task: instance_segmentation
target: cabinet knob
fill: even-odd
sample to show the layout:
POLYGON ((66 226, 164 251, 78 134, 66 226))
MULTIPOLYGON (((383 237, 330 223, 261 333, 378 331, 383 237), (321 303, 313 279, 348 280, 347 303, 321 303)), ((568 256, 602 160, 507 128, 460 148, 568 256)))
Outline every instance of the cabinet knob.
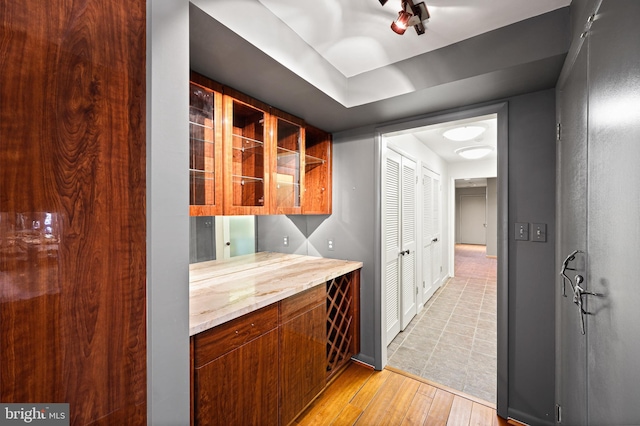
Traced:
POLYGON ((254 323, 252 323, 251 326, 254 327, 254 323))
POLYGON ((236 329, 235 334, 239 334, 238 329, 237 331, 236 329))

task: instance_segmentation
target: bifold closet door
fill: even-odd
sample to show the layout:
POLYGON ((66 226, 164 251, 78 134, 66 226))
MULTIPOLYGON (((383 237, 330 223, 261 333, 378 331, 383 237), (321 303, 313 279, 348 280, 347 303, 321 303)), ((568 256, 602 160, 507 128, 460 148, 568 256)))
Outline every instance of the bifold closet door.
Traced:
POLYGON ((383 235, 384 259, 383 281, 385 294, 387 345, 407 325, 416 313, 416 212, 417 208, 416 175, 416 163, 391 150, 387 150, 385 161, 384 202, 383 211, 384 231, 383 235))
POLYGON ((439 280, 441 256, 439 252, 440 246, 440 221, 439 202, 440 190, 439 175, 425 167, 422 167, 423 203, 422 214, 422 229, 423 233, 422 238, 422 300, 424 304, 431 297, 437 288, 439 280))

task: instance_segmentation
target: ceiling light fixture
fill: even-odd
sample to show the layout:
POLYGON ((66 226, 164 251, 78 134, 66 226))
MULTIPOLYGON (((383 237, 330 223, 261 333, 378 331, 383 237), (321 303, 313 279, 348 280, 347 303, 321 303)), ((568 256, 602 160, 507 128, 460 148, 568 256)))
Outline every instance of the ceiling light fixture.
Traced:
MULTIPOLYGON (((391 29, 396 33, 400 35, 404 34, 404 33, 408 27, 413 26, 415 29, 418 35, 425 34, 425 28, 423 24, 431 17, 424 2, 414 4, 413 0, 402 0, 401 5, 402 9, 398 13, 398 17, 391 25, 391 29)), ((388 1, 386 0, 379 0, 382 6, 388 1)))
POLYGON ((443 136, 448 139, 454 141, 465 141, 473 139, 481 135, 486 129, 480 126, 465 126, 461 127, 458 127, 448 130, 443 133, 443 136))
POLYGON ((468 147, 462 148, 455 150, 455 153, 466 159, 472 160, 477 159, 484 157, 494 150, 489 146, 472 146, 468 147))

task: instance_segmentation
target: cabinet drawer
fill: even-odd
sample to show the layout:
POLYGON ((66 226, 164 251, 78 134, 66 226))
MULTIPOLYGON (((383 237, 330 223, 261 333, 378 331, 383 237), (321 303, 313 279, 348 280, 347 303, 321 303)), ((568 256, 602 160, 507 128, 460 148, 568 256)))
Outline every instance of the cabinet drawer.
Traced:
POLYGON ((278 304, 273 304, 266 307, 233 320, 198 334, 194 336, 194 367, 198 368, 217 358, 274 329, 278 326, 278 304))
POLYGON ((280 324, 283 324, 320 304, 326 304, 326 284, 321 284, 303 292, 285 299, 280 302, 280 324))

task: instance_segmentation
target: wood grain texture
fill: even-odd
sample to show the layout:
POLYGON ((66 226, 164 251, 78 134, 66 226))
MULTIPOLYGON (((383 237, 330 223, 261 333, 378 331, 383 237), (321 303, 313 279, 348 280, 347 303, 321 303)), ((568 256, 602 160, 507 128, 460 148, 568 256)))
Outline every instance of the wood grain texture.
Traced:
POLYGON ((326 305, 323 300, 321 304, 314 307, 282 324, 279 329, 280 345, 280 424, 287 425, 305 408, 326 385, 326 305))
POLYGON ((117 424, 121 420, 133 425, 146 423, 146 345, 145 302, 146 267, 145 162, 145 1, 106 2, 94 0, 7 0, 0 5, 0 137, 0 227, 0 399, 4 402, 70 402, 70 424, 117 424))
POLYGON ((195 369, 195 409, 196 425, 278 425, 278 363, 273 361, 278 359, 278 330, 272 331, 222 356, 200 368, 195 369))
POLYGON ((278 304, 273 304, 266 307, 193 336, 194 342, 194 363, 196 369, 227 353, 274 329, 278 326, 278 304))
POLYGON ((467 426, 474 424, 487 426, 494 425, 521 424, 512 420, 507 421, 497 416, 495 409, 488 403, 482 404, 461 394, 455 394, 444 388, 407 373, 386 369, 378 372, 353 361, 293 423, 300 425, 322 425, 337 424, 346 426, 360 424, 368 426, 386 424, 467 426))
POLYGON ((330 134, 314 127, 307 125, 305 128, 305 132, 304 155, 305 153, 303 208, 303 214, 332 214, 332 138, 330 134), (319 163, 314 159, 320 159, 325 161, 323 163, 319 163))

